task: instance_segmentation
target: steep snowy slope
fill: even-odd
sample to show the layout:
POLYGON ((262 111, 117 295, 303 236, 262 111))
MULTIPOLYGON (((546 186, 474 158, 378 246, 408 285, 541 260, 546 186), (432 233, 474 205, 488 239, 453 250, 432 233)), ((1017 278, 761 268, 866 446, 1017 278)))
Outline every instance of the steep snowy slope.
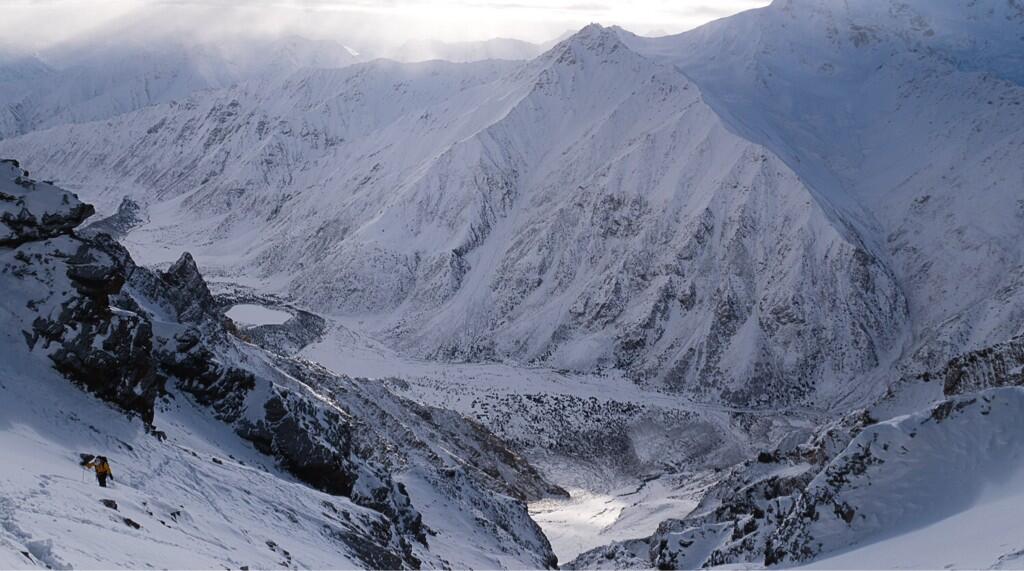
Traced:
POLYGON ((5 454, 18 460, 0 478, 0 566, 7 568, 125 567, 138 569, 148 565, 174 567, 256 566, 261 567, 356 567, 368 564, 342 537, 374 543, 374 528, 386 528, 387 522, 379 513, 307 487, 274 467, 271 461, 189 404, 176 404, 156 416, 168 439, 162 442, 144 432, 141 421, 129 419, 68 384, 42 362, 29 359, 17 363, 23 371, 13 371, 6 361, 0 383, 2 422, 0 438, 5 454), (109 489, 99 489, 93 476, 78 468, 77 459, 80 452, 105 454, 112 460, 115 480, 109 489), (113 500, 115 507, 106 507, 100 500, 113 500), (339 538, 332 538, 330 530, 338 530, 339 538))
POLYGON ((696 396, 758 406, 818 399, 827 403, 856 388, 849 380, 886 362, 905 325, 904 301, 888 272, 852 228, 770 151, 736 136, 702 100, 699 90, 677 71, 635 54, 608 30, 594 24, 526 65, 505 63, 396 65, 381 61, 337 71, 299 74, 278 85, 251 84, 124 116, 112 122, 58 128, 3 142, 1 148, 53 166, 60 180, 97 189, 100 206, 109 210, 127 193, 149 204, 151 222, 131 232, 125 242, 149 262, 171 261, 152 247, 188 246, 204 265, 232 275, 260 273, 268 287, 279 288, 310 306, 343 315, 374 315, 372 332, 417 355, 463 359, 506 359, 583 370, 623 368, 638 378, 696 396))
MULTIPOLYGON (((806 561, 825 553, 899 534, 940 520, 974 506, 986 495, 1017 495, 1024 470, 1021 451, 1024 441, 1020 437, 1024 389, 1017 387, 991 390, 947 400, 926 411, 866 428, 809 484, 790 515, 767 544, 767 561, 806 561)), ((1004 553, 1019 551, 1024 545, 1006 545, 1004 553)), ((999 528, 1003 522, 993 521, 990 525, 999 528)), ((993 562, 1002 554, 993 552, 993 562)))
POLYGON ((969 0, 841 2, 778 0, 767 8, 747 12, 671 38, 644 39, 620 30, 621 38, 637 51, 674 63, 694 79, 733 128, 778 153, 818 195, 840 206, 861 229, 870 248, 888 261, 908 299, 914 336, 908 366, 914 372, 935 368, 965 349, 978 349, 1019 334, 1024 313, 1024 261, 1020 247, 1024 218, 1021 190, 1024 179, 1024 92, 1021 59, 1024 48, 1024 12, 1017 2, 974 2, 969 0))
POLYGON ((825 568, 897 567, 914 562, 962 560, 969 567, 986 567, 1004 562, 1013 567, 1024 544, 1018 534, 1008 533, 1007 506, 1019 506, 1023 468, 1020 437, 1024 388, 1008 386, 942 401, 920 412, 878 423, 867 417, 844 427, 834 426, 798 448, 766 454, 740 468, 711 492, 687 519, 666 521, 651 538, 614 544, 588 552, 568 565, 572 568, 691 568, 728 563, 773 565, 815 561, 825 568), (942 538, 959 547, 958 551, 928 548, 926 555, 901 550, 942 538), (960 534, 967 532, 984 539, 971 548, 960 534), (963 524, 971 525, 953 538, 950 531, 963 524), (860 547, 834 559, 821 558, 860 547))
POLYGON ((244 342, 222 315, 188 254, 163 273, 136 267, 125 250, 105 235, 77 236, 73 230, 93 209, 52 185, 33 181, 12 161, 0 163, 0 304, 4 354, 0 364, 1 442, 24 457, 5 477, 0 498, 0 540, 22 565, 235 566, 250 558, 263 565, 390 568, 429 567, 545 567, 555 562, 547 541, 528 515, 523 501, 561 492, 486 430, 454 413, 417 405, 396 397, 378 383, 336 376, 310 363, 285 357, 244 342), (115 458, 118 487, 101 497, 75 484, 75 452, 101 452, 115 458), (113 499, 120 507, 112 514, 97 499, 113 499), (88 397, 74 383, 107 403, 88 397))

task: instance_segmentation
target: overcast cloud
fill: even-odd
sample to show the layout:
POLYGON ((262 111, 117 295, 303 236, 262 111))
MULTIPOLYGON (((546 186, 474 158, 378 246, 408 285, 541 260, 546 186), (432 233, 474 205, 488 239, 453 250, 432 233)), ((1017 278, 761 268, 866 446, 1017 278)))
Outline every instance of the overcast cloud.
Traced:
POLYGON ((0 42, 35 50, 71 38, 129 25, 139 28, 175 27, 197 31, 252 33, 290 33, 355 42, 385 42, 419 39, 453 41, 508 37, 540 42, 593 22, 621 26, 640 34, 653 35, 679 32, 739 11, 766 5, 766 0, 347 0, 0 0, 0 42))

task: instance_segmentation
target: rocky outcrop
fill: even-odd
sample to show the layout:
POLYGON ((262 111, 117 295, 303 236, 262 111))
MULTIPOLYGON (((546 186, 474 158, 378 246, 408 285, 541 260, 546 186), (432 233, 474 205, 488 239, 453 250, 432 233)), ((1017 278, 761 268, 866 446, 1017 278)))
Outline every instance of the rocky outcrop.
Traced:
POLYGON ((961 355, 951 360, 939 375, 943 382, 944 393, 951 396, 993 387, 1013 385, 1024 385, 1024 336, 1018 336, 1003 343, 961 355))
POLYGON ((1024 422, 1024 387, 1002 387, 950 398, 913 413, 879 423, 863 410, 823 428, 802 444, 760 453, 756 459, 740 465, 707 492, 698 507, 685 519, 665 521, 651 537, 604 546, 581 555, 566 567, 575 569, 656 567, 662 569, 691 569, 731 564, 760 566, 797 565, 886 536, 921 527, 950 516, 971 505, 984 492, 1023 468, 1020 431, 1024 422))
POLYGON ((856 435, 875 421, 866 413, 858 411, 826 425, 802 441, 791 438, 775 449, 760 452, 757 457, 737 465, 706 492, 700 503, 686 518, 664 521, 650 537, 612 544, 586 552, 566 566, 571 569, 656 567, 660 569, 691 569, 741 563, 765 565, 766 548, 779 527, 792 516, 807 487, 832 459, 842 452, 856 435))
POLYGON ((141 205, 126 195, 113 215, 91 222, 80 230, 81 235, 93 235, 103 233, 107 234, 116 239, 120 238, 136 227, 148 221, 145 211, 141 205))
MULTIPOLYGON (((381 388, 338 377, 308 363, 265 351, 241 340, 223 315, 191 256, 186 253, 165 272, 137 267, 125 249, 104 233, 74 234, 73 227, 87 210, 71 194, 29 180, 21 169, 6 179, 0 178, 1 196, 14 196, 16 189, 31 189, 32 199, 19 202, 19 220, 42 221, 34 225, 7 226, 17 232, 17 240, 0 249, 0 284, 8 295, 25 297, 12 325, 22 328, 28 348, 45 356, 62 375, 115 406, 139 417, 159 436, 155 412, 161 396, 190 398, 309 486, 345 498, 382 515, 386 525, 370 534, 341 534, 336 538, 369 567, 404 568, 445 565, 431 550, 430 536, 445 532, 445 519, 426 521, 402 479, 420 477, 431 492, 478 514, 474 529, 499 549, 536 568, 555 564, 549 543, 527 514, 523 500, 560 492, 483 428, 457 415, 414 405, 381 388), (31 210, 41 204, 51 210, 31 210)), ((474 538, 448 537, 442 541, 470 541, 474 538)))
POLYGON ((161 272, 157 275, 170 289, 181 294, 164 296, 165 300, 171 303, 175 309, 177 320, 188 323, 200 323, 215 316, 216 303, 192 256, 187 252, 182 254, 179 260, 170 266, 167 271, 161 272))
POLYGON ((30 326, 22 331, 29 347, 46 353, 58 371, 99 396, 152 422, 154 401, 163 389, 163 380, 152 359, 153 334, 150 322, 137 313, 111 305, 110 298, 121 291, 130 269, 126 264, 129 255, 119 244, 103 236, 87 241, 75 237, 71 231, 92 212, 92 207, 81 203, 74 195, 48 184, 35 182, 11 160, 0 163, 0 204, 4 210, 0 216, 6 236, 0 243, 14 248, 4 269, 31 289, 31 294, 25 303, 32 316, 30 326))
POLYGON ((22 170, 18 162, 13 160, 2 160, 0 164, 0 177, 5 183, 0 191, 0 246, 12 247, 29 241, 45 239, 67 234, 95 212, 91 205, 81 203, 74 194, 58 189, 51 184, 30 179, 27 172, 22 170))

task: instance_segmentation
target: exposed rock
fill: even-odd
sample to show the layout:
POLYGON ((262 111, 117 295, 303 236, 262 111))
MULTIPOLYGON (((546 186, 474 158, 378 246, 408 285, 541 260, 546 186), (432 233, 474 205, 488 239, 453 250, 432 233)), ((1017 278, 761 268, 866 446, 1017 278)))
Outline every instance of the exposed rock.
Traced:
POLYGON ((961 510, 991 485, 1002 481, 1021 467, 1019 435, 1024 411, 1024 388, 1004 387, 951 398, 914 413, 880 423, 861 410, 823 428, 802 444, 780 448, 756 461, 744 462, 709 490, 695 510, 684 519, 664 521, 651 537, 617 543, 586 552, 565 567, 574 569, 655 567, 663 569, 689 569, 727 565, 773 566, 806 563, 886 533, 926 525, 961 510))
POLYGON ((943 390, 946 395, 962 394, 987 388, 1011 385, 1024 385, 1024 336, 1018 336, 1006 342, 958 356, 950 361, 943 372, 938 375, 944 382, 943 390))
POLYGON ((5 181, 0 193, 0 246, 12 247, 33 240, 41 240, 69 233, 94 213, 94 207, 79 201, 76 195, 59 189, 48 183, 40 183, 28 178, 28 173, 21 169, 17 161, 3 160, 0 164, 0 180, 5 181))
POLYGON ((793 512, 808 485, 821 471, 871 420, 858 410, 823 427, 804 441, 787 442, 773 451, 762 451, 757 458, 739 464, 707 491, 696 508, 686 518, 665 520, 650 537, 626 541, 595 549, 582 554, 565 567, 570 569, 655 567, 661 569, 691 569, 740 563, 765 565, 765 547, 778 528, 793 512))
POLYGON ((191 323, 199 323, 215 314, 216 302, 191 255, 186 252, 166 271, 158 274, 161 279, 173 290, 177 291, 180 295, 168 295, 163 298, 173 303, 177 313, 176 316, 179 321, 191 323))
POLYGON ((80 234, 89 236, 101 233, 105 233, 116 239, 123 237, 132 229, 148 221, 148 219, 141 205, 126 195, 113 215, 91 222, 80 230, 80 234))

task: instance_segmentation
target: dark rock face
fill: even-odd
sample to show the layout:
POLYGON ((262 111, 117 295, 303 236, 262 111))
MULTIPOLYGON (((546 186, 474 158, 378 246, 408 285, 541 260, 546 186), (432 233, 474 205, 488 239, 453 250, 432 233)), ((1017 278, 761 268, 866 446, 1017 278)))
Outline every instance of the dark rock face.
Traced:
POLYGON ((199 323, 215 314, 216 303, 192 256, 186 252, 165 272, 159 273, 159 278, 171 289, 182 295, 169 295, 164 297, 172 303, 176 311, 176 316, 179 321, 190 323, 199 323))
POLYGON ((232 421, 241 415, 245 394, 256 386, 255 379, 252 373, 232 367, 226 367, 218 363, 215 354, 203 345, 203 335, 195 328, 188 328, 174 336, 170 343, 170 350, 165 349, 157 352, 156 356, 163 371, 175 379, 177 388, 193 397, 198 403, 210 407, 221 420, 232 421))
POLYGON ((259 450, 282 459, 283 464, 302 479, 320 489, 338 495, 351 496, 357 473, 349 458, 352 451, 351 432, 348 418, 336 410, 324 410, 324 417, 315 434, 303 422, 319 413, 310 403, 287 391, 280 391, 264 403, 265 416, 255 423, 242 422, 238 432, 254 443, 259 450), (331 443, 329 447, 321 444, 317 437, 331 443))
POLYGON ((950 396, 999 386, 1024 385, 1024 336, 1018 336, 1006 342, 962 355, 951 360, 940 374, 944 382, 944 394, 950 396))
MULTIPOLYGON (((410 464, 431 467, 430 483, 454 505, 471 504, 481 518, 489 522, 505 536, 527 542, 534 553, 545 554, 551 549, 540 534, 534 539, 524 535, 522 529, 535 529, 535 525, 522 509, 522 501, 553 495, 565 495, 564 491, 546 482, 535 469, 482 427, 452 412, 424 406, 398 398, 376 381, 338 377, 315 365, 277 355, 272 358, 276 366, 337 406, 349 420, 352 448, 350 458, 356 467, 358 475, 351 496, 359 503, 386 514, 406 535, 427 542, 431 532, 412 506, 404 485, 387 476, 391 469, 410 464), (480 501, 481 493, 500 495, 502 501, 480 501), (454 457, 466 460, 452 462, 454 457)), ((547 559, 538 557, 536 565, 543 568, 547 559)), ((311 434, 323 434, 323 429, 317 428, 311 434)))
POLYGON ((152 331, 149 323, 133 317, 117 317, 108 322, 101 322, 87 328, 74 339, 57 339, 61 346, 51 355, 55 368, 67 377, 84 386, 101 398, 115 403, 125 409, 139 414, 144 421, 151 424, 153 419, 153 404, 157 396, 162 392, 164 379, 155 371, 150 357, 152 348, 152 331), (101 349, 95 349, 94 341, 101 341, 101 349))
POLYGON ((152 359, 153 335, 151 323, 140 314, 110 305, 110 297, 119 293, 125 281, 125 251, 113 241, 101 240, 86 242, 72 236, 63 236, 56 240, 23 244, 19 249, 24 258, 33 261, 24 269, 36 279, 55 288, 35 302, 44 306, 53 305, 50 313, 36 317, 25 336, 28 347, 47 351, 55 368, 65 376, 102 398, 142 417, 147 424, 152 423, 155 399, 163 392, 165 379, 152 359))
POLYGON ((13 183, 5 185, 0 192, 0 246, 12 247, 31 241, 40 240, 68 234, 96 211, 92 206, 79 201, 75 195, 59 189, 48 183, 39 183, 28 178, 28 172, 21 170, 17 161, 3 160, 0 164, 0 177, 13 183))

